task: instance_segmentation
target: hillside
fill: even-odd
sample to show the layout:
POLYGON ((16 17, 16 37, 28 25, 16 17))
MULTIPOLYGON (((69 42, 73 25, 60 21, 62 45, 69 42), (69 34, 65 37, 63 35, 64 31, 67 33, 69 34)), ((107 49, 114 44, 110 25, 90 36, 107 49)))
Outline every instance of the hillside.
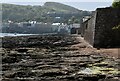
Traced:
POLYGON ((52 9, 56 12, 70 13, 80 13, 82 11, 80 10, 79 10, 73 7, 59 3, 53 2, 46 2, 43 7, 45 7, 51 9, 52 9))
POLYGON ((90 12, 86 11, 79 10, 70 6, 59 3, 53 2, 46 2, 43 6, 39 6, 23 5, 7 4, 2 4, 2 9, 3 15, 2 13, 3 19, 3 23, 5 20, 5 22, 9 20, 11 20, 15 22, 27 21, 31 20, 35 20, 39 22, 60 22, 64 20, 67 21, 73 16, 74 16, 79 19, 83 16, 86 15, 90 15, 90 12), (58 20, 56 20, 55 17, 59 17, 58 16, 62 18, 58 20))

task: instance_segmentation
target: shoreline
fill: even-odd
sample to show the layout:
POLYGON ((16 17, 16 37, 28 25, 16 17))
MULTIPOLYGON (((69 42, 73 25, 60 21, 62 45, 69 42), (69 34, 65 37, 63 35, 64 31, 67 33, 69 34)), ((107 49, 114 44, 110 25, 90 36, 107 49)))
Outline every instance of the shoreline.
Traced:
POLYGON ((45 80, 52 81, 70 81, 68 80, 76 81, 80 81, 78 80, 85 81, 109 81, 113 80, 118 81, 120 80, 119 77, 120 71, 118 70, 119 66, 118 67, 119 60, 118 58, 114 58, 108 55, 103 55, 103 53, 98 50, 90 45, 79 36, 77 35, 63 35, 65 36, 57 35, 47 35, 45 36, 31 36, 23 37, 25 36, 17 37, 6 37, 3 39, 4 45, 5 48, 0 49, 2 53, 2 57, 3 65, 2 63, 3 72, 3 76, 2 80, 4 81, 8 80, 15 81, 25 80, 30 81, 41 81, 45 80), (21 46, 16 46, 16 45, 20 45, 21 46))
POLYGON ((38 34, 26 34, 14 33, 0 33, 0 37, 12 37, 25 36, 31 36, 44 35, 53 35, 58 33, 50 33, 38 34))

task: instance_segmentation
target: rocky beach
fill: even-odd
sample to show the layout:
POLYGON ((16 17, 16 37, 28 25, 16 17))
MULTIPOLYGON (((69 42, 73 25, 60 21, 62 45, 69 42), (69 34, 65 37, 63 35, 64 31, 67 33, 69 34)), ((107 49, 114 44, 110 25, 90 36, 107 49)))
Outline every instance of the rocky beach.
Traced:
POLYGON ((120 81, 120 72, 119 67, 120 59, 117 57, 113 57, 108 54, 105 52, 98 50, 87 43, 83 38, 78 35, 38 35, 34 36, 30 35, 32 36, 26 36, 6 37, 1 37, 2 41, 2 48, 0 48, 0 52, 2 56, 2 76, 1 81, 120 81))

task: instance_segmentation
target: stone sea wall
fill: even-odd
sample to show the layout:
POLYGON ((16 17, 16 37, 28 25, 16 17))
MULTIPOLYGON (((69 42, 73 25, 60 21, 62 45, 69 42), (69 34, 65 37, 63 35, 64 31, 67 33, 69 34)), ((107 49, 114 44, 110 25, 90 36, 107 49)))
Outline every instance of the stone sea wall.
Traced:
POLYGON ((110 8, 98 8, 93 15, 89 20, 83 23, 82 29, 83 29, 81 33, 85 40, 95 47, 100 48, 100 47, 103 48, 116 47, 120 47, 120 32, 118 30, 114 30, 113 27, 115 27, 119 25, 120 23, 120 9, 115 9, 108 7, 110 8))
POLYGON ((95 28, 95 33, 94 42, 95 40, 94 45, 96 47, 120 47, 120 37, 119 39, 120 35, 120 31, 118 34, 118 31, 113 30, 113 27, 118 26, 120 23, 120 9, 106 8, 100 9, 102 8, 98 8, 97 11, 96 21, 95 28))
POLYGON ((95 23, 96 13, 94 13, 94 14, 91 18, 91 19, 87 21, 88 23, 87 22, 86 27, 84 33, 84 39, 88 41, 86 42, 89 42, 92 46, 94 43, 94 33, 95 29, 94 31, 95 27, 95 23))

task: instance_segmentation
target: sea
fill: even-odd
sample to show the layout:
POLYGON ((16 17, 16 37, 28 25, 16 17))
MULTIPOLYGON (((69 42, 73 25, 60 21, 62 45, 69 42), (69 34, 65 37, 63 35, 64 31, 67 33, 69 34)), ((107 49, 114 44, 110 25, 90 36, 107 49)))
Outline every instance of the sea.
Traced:
POLYGON ((0 33, 0 37, 11 36, 24 36, 37 35, 47 35, 54 34, 58 34, 56 33, 50 33, 38 34, 25 34, 13 33, 0 33))

